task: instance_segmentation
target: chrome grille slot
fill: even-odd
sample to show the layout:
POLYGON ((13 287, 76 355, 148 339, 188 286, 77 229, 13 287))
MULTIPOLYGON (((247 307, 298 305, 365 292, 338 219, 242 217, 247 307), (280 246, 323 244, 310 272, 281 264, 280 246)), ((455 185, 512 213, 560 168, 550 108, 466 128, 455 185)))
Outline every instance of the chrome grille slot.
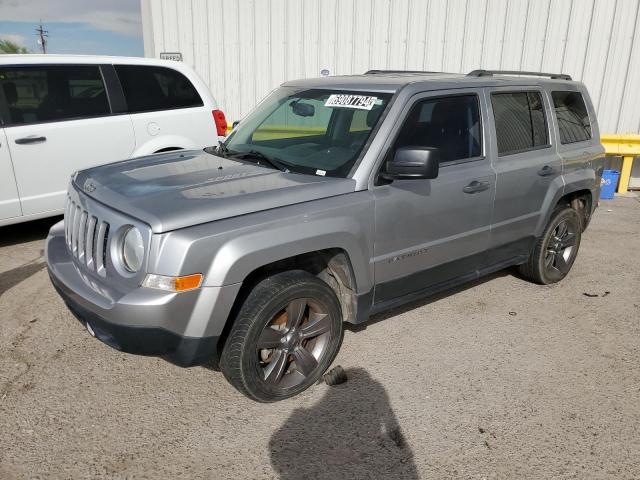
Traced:
POLYGON ((78 243, 79 229, 79 225, 81 213, 81 209, 80 206, 75 206, 74 210, 72 228, 72 252, 77 258, 78 243))
POLYGON ((86 259, 86 265, 92 270, 95 266, 95 262, 93 256, 95 250, 94 248, 96 227, 97 219, 92 215, 87 223, 86 244, 86 249, 85 253, 86 259))
POLYGON ((109 231, 109 223, 101 220, 84 209, 69 197, 65 206, 65 239, 68 247, 73 256, 77 258, 79 262, 87 266, 88 269, 96 271, 100 276, 106 276, 106 268, 107 247, 109 231))
POLYGON ((107 275, 105 269, 106 257, 106 246, 108 238, 109 224, 105 222, 100 222, 97 233, 96 238, 95 256, 94 257, 96 268, 97 273, 103 276, 107 275))
POLYGON ((65 231, 65 240, 67 244, 68 246, 69 244, 69 230, 70 232, 69 225, 70 216, 71 204, 72 204, 71 200, 68 196, 65 203, 64 221, 65 231))
POLYGON ((85 262, 85 247, 86 239, 87 211, 82 211, 80 218, 78 232, 78 236, 77 243, 78 247, 77 250, 78 254, 78 258, 81 262, 85 262))

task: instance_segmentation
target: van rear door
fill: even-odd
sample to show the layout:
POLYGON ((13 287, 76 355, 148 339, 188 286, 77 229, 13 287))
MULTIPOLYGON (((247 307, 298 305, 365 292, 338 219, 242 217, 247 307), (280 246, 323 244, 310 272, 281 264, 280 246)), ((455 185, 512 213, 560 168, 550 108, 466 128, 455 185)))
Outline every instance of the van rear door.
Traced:
POLYGON ((10 150, 23 215, 61 212, 70 176, 78 170, 110 162, 129 158, 135 146, 131 121, 128 115, 113 115, 101 70, 98 65, 38 65, 0 66, 0 79, 5 91, 9 88, 15 91, 15 97, 7 100, 10 117, 5 129, 7 143, 10 150))

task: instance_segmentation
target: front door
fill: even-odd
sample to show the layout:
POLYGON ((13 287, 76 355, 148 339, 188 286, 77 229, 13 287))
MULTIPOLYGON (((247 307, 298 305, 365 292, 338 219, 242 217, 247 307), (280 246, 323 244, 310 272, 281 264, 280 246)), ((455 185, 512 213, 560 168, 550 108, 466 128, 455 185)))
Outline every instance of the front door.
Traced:
POLYGON ((473 278, 484 264, 485 251, 488 245, 495 185, 495 175, 485 149, 483 126, 486 122, 486 113, 481 110, 481 90, 457 91, 449 95, 420 94, 405 107, 404 118, 385 157, 386 162, 399 147, 419 146, 437 148, 440 160, 439 175, 434 179, 405 179, 384 183, 379 180, 374 188, 376 229, 375 238, 375 303, 390 301, 405 295, 437 289, 464 278, 473 278))
POLYGON ((63 210, 65 194, 71 175, 78 170, 113 161, 129 158, 134 148, 133 129, 128 115, 112 115, 107 94, 99 67, 95 65, 35 65, 31 66, 4 66, 0 68, 0 81, 5 92, 12 92, 7 101, 10 119, 5 129, 7 144, 10 150, 23 215, 28 215, 63 210))

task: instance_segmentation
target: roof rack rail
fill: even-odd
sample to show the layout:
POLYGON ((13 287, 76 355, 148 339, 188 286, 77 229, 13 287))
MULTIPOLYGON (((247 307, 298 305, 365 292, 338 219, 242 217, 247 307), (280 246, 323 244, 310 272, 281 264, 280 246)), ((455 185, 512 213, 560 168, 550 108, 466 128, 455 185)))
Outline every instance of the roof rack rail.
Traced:
POLYGON ((473 76, 477 77, 488 76, 493 76, 494 74, 505 75, 520 75, 533 76, 548 77, 552 79, 558 79, 571 81, 572 79, 570 75, 564 74, 547 73, 539 72, 519 71, 503 70, 474 70, 468 73, 467 76, 473 76))
POLYGON ((386 74, 440 74, 445 72, 427 71, 401 70, 391 70, 373 69, 365 72, 365 75, 386 74))

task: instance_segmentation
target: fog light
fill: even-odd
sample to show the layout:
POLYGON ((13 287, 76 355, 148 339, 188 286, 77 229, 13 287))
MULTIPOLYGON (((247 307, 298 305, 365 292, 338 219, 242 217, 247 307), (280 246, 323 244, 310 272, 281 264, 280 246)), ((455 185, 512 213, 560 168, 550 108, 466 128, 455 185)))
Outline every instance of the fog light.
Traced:
POLYGON ((203 277, 200 273, 176 277, 151 274, 147 275, 142 285, 148 288, 153 288, 167 291, 178 292, 195 289, 200 287, 203 277))

